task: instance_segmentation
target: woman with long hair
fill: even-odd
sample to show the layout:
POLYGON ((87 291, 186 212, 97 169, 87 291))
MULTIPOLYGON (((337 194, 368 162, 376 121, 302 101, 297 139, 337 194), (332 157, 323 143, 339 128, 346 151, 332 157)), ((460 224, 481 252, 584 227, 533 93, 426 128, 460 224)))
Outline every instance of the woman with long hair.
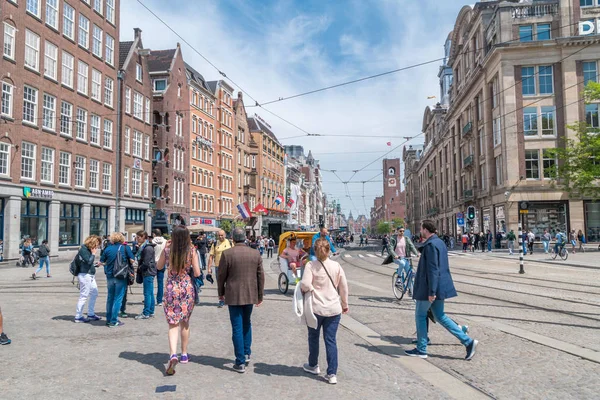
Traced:
POLYGON ((194 297, 195 289, 190 274, 191 269, 196 278, 201 275, 197 253, 192 243, 188 229, 184 226, 177 226, 173 229, 171 238, 161 255, 157 265, 159 271, 166 267, 168 272, 166 290, 163 306, 169 327, 168 336, 169 340, 170 356, 166 374, 171 375, 175 374, 175 367, 178 362, 185 363, 189 361, 187 350, 189 338, 189 322, 194 306, 194 297), (181 336, 181 359, 179 360, 177 354, 178 336, 181 336))
POLYGON ((94 235, 90 235, 85 239, 84 243, 80 248, 76 257, 76 262, 79 268, 79 273, 77 277, 79 282, 80 294, 76 309, 75 323, 86 323, 92 321, 97 321, 101 319, 95 313, 95 305, 98 294, 98 289, 95 277, 96 271, 95 258, 101 244, 101 237, 94 235), (88 306, 87 317, 83 317, 83 310, 87 300, 88 306))

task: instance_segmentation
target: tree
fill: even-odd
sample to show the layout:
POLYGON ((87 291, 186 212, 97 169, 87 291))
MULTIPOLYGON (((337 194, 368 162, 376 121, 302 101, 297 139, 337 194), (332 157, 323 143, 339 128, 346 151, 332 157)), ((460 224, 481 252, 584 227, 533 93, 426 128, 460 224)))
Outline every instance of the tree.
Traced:
MULTIPOLYGON (((575 133, 575 139, 564 139, 560 148, 544 150, 544 167, 548 165, 553 184, 562 187, 572 197, 590 197, 595 200, 600 198, 600 186, 597 182, 600 178, 600 140, 599 117, 597 113, 590 113, 585 122, 580 122, 567 127, 575 133), (551 158, 558 159, 558 165, 553 166, 546 163, 552 163, 551 158)), ((589 82, 583 93, 586 104, 600 100, 600 83, 589 82)))
POLYGON ((406 224, 404 219, 402 218, 397 217, 392 219, 391 224, 394 229, 396 229, 399 227, 405 227, 406 224))
POLYGON ((238 227, 244 228, 247 224, 243 221, 235 220, 233 221, 225 220, 221 222, 220 228, 228 234, 231 234, 232 230, 238 227))
POLYGON ((384 235, 385 234, 389 234, 391 231, 391 225, 389 222, 385 221, 378 221, 376 229, 378 234, 384 235))

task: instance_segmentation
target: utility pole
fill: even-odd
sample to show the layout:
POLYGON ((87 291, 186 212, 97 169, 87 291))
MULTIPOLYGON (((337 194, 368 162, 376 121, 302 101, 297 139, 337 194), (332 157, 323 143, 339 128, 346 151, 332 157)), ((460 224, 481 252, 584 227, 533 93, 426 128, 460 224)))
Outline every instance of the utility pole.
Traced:
POLYGON ((519 237, 519 257, 520 267, 519 271, 520 275, 525 273, 524 268, 524 266, 523 247, 525 243, 523 241, 522 230, 523 226, 521 221, 522 217, 521 218, 522 213, 519 216, 519 223, 518 227, 519 237))

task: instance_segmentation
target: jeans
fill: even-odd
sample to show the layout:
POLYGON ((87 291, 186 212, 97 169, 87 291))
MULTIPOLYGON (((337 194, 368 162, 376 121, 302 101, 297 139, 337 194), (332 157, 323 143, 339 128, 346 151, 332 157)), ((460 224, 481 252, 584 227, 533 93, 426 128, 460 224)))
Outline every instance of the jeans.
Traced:
POLYGON ((123 299, 121 303, 120 312, 124 314, 126 313, 127 299, 127 286, 128 286, 127 284, 124 292, 123 299))
POLYGON ((549 252, 549 241, 542 241, 544 249, 544 252, 547 253, 549 252))
POLYGON ((341 318, 341 315, 326 317, 314 314, 318 321, 318 325, 316 329, 308 327, 309 366, 314 367, 318 365, 319 351, 319 339, 321 327, 323 328, 323 337, 324 339, 328 365, 327 370, 327 375, 336 375, 338 367, 338 355, 336 338, 337 332, 341 318))
POLYGON ((157 288, 156 303, 160 305, 163 301, 164 291, 164 282, 165 268, 161 269, 163 270, 158 270, 156 275, 157 281, 157 288))
POLYGON ((253 304, 248 305, 234 306, 229 305, 229 311, 232 330, 232 338, 235 356, 235 364, 240 365, 245 364, 246 359, 245 355, 251 355, 252 333, 251 320, 251 316, 253 309, 253 304))
POLYGON ((562 247, 563 249, 565 245, 564 243, 556 243, 554 247, 554 251, 557 255, 559 253, 559 249, 560 247, 562 251, 562 247))
POLYGON ((46 269, 47 275, 50 275, 50 269, 49 256, 45 256, 47 257, 40 257, 39 262, 39 266, 36 272, 36 276, 43 268, 45 262, 46 265, 46 269))
POLYGON ((394 259, 394 264, 395 262, 398 266, 397 272, 399 277, 402 276, 400 272, 401 268, 404 270, 405 274, 408 274, 410 270, 410 264, 407 258, 400 258, 398 259, 394 259))
POLYGON ((272 258, 273 254, 273 248, 267 248, 267 256, 268 258, 272 258))
POLYGON ((389 252, 386 245, 383 245, 382 248, 381 254, 383 257, 384 253, 384 252, 388 252, 389 255, 389 252))
POLYGON ((527 255, 527 243, 525 242, 522 243, 523 253, 525 255, 527 255))
POLYGON ((76 318, 81 318, 83 315, 83 309, 86 301, 88 301, 88 309, 87 316, 95 316, 95 305, 98 294, 98 289, 97 284, 95 279, 95 275, 82 273, 78 274, 78 278, 80 289, 80 296, 77 304, 76 311, 76 318))
POLYGON ((259 250, 261 256, 263 256, 264 252, 264 247, 260 247, 259 250))
POLYGON ((492 250, 492 241, 488 241, 487 244, 487 248, 488 252, 491 252, 492 250))
POLYGON ((512 255, 514 252, 514 241, 510 240, 509 242, 508 240, 508 245, 509 253, 512 255))
POLYGON ((115 325, 118 321, 118 315, 122 305, 123 299, 126 293, 127 285, 127 279, 119 279, 112 277, 107 277, 107 287, 108 291, 107 296, 106 310, 106 314, 107 322, 115 325))
POLYGON ((201 269, 205 270, 206 268, 206 254, 200 253, 199 252, 199 257, 201 265, 201 269))
POLYGON ((433 314, 436 321, 458 339, 465 347, 472 343, 473 339, 471 338, 460 329, 458 325, 444 313, 444 300, 435 300, 432 304, 427 300, 416 300, 415 318, 417 333, 417 348, 420 352, 425 353, 427 352, 427 311, 431 308, 433 314))
POLYGON ((147 316, 153 315, 155 311, 154 285, 154 276, 148 276, 143 278, 143 287, 144 303, 143 314, 147 316))

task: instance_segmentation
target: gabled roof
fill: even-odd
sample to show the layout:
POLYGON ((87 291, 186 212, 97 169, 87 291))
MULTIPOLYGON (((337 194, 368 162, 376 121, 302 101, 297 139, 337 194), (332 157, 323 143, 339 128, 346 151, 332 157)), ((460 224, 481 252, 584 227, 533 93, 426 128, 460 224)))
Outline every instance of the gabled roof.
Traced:
POLYGON ((119 42, 119 69, 123 69, 124 64, 134 43, 134 41, 127 41, 123 42, 119 42))
POLYGON ((218 81, 210 81, 206 83, 212 93, 215 95, 216 95, 216 91, 218 83, 218 81))
POLYGON ((148 58, 148 67, 150 72, 158 72, 169 71, 171 67, 174 58, 176 54, 177 49, 170 49, 164 50, 153 51, 148 58))
POLYGON ((268 126, 266 126, 256 115, 252 117, 247 118, 248 122, 249 130, 252 132, 260 131, 265 133, 266 134, 273 140, 277 143, 281 145, 281 144, 275 135, 268 126))
POLYGON ((207 83, 202 75, 192 67, 189 64, 185 63, 186 71, 190 80, 194 82, 199 86, 204 89, 211 92, 211 93, 215 93, 208 87, 207 83))

